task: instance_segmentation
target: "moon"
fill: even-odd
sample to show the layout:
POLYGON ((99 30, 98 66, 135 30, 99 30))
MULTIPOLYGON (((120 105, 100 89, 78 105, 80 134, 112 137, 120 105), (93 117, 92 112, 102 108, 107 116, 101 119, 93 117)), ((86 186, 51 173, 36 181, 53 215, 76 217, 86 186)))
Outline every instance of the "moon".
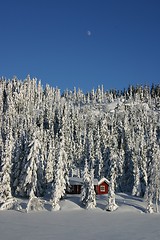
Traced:
POLYGON ((91 31, 89 29, 87 32, 88 37, 89 36, 91 36, 91 31))

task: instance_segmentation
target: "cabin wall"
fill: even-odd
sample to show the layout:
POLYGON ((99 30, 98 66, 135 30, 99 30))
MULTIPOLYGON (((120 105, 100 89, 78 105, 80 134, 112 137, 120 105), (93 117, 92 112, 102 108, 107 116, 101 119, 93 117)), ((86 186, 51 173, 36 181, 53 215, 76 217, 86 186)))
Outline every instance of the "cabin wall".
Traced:
POLYGON ((72 185, 72 187, 71 185, 69 189, 67 189, 67 194, 80 194, 81 192, 81 185, 72 185))
POLYGON ((106 182, 102 182, 98 187, 97 195, 98 193, 99 195, 102 194, 108 194, 108 191, 109 187, 107 183, 106 182))

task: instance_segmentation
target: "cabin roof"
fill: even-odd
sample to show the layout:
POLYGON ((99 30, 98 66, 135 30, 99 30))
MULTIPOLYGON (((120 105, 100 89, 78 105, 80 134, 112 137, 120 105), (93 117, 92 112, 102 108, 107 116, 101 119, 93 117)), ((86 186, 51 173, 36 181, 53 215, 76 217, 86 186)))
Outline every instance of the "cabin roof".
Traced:
POLYGON ((103 184, 101 183, 105 182, 109 185, 110 184, 109 180, 104 177, 99 181, 98 180, 98 185, 103 184))
MULTIPOLYGON (((83 185, 83 178, 75 177, 69 177, 69 181, 70 185, 83 185)), ((98 180, 96 179, 94 179, 94 185, 98 185, 98 180)))

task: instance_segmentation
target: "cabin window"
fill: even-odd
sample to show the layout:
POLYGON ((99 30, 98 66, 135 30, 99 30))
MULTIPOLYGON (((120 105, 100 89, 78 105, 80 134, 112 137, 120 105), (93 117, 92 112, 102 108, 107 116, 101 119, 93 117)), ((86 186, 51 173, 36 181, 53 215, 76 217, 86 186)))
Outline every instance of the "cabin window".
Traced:
POLYGON ((105 186, 100 186, 100 190, 101 192, 105 192, 105 186))

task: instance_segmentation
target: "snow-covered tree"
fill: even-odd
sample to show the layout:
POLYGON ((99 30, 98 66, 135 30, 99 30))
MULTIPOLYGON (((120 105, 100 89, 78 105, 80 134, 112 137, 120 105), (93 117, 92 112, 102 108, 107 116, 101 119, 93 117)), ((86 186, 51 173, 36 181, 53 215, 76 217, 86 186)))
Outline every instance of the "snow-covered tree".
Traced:
POLYGON ((49 186, 53 181, 54 176, 54 172, 55 156, 55 147, 54 138, 50 136, 48 140, 48 144, 45 146, 47 150, 46 152, 47 154, 46 153, 45 169, 45 176, 46 185, 47 189, 49 186))
POLYGON ((32 193, 33 191, 36 196, 40 196, 41 193, 42 195, 42 190, 40 184, 39 185, 38 173, 40 161, 40 153, 41 145, 38 139, 35 135, 33 135, 33 139, 29 145, 28 144, 29 151, 24 168, 22 171, 23 175, 21 175, 20 184, 19 182, 19 187, 18 191, 20 196, 30 196, 31 192, 32 193))
POLYGON ((89 187, 89 180, 90 182, 89 174, 89 170, 88 166, 87 159, 85 159, 85 163, 83 177, 83 182, 81 196, 81 201, 84 206, 88 205, 87 204, 88 191, 89 187))
POLYGON ((159 160, 160 153, 160 149, 158 144, 157 143, 157 135, 156 130, 151 124, 150 131, 150 146, 148 149, 148 156, 147 154, 148 160, 148 177, 147 196, 147 209, 146 207, 147 212, 151 213, 155 211, 155 212, 159 212, 158 205, 160 197, 160 158, 159 160), (156 205, 156 209, 155 210, 153 206, 154 201, 156 205))
POLYGON ((102 157, 101 147, 100 144, 101 146, 100 138, 99 127, 98 125, 95 133, 95 175, 97 178, 101 178, 102 176, 103 158, 102 157))
POLYGON ((83 205, 84 205, 86 209, 90 209, 95 208, 96 204, 96 195, 94 187, 94 171, 92 168, 89 172, 87 160, 86 158, 85 163, 83 179, 83 183, 81 197, 81 201, 83 205))
POLYGON ((8 200, 12 198, 11 183, 11 164, 12 146, 12 138, 11 133, 9 134, 7 134, 4 144, 3 148, 3 152, 1 162, 0 180, 0 204, 2 204, 6 202, 8 200))
POLYGON ((86 209, 91 209, 96 207, 96 195, 94 187, 94 171, 92 168, 90 171, 90 178, 89 185, 88 194, 88 198, 86 206, 86 209))
POLYGON ((58 144, 59 146, 57 150, 57 156, 55 170, 55 178, 52 189, 52 192, 51 196, 52 206, 54 210, 59 210, 60 208, 60 207, 59 203, 60 199, 64 197, 68 182, 69 182, 68 177, 67 161, 67 157, 66 153, 64 149, 64 137, 62 132, 60 130, 60 141, 58 144))
POLYGON ((111 157, 112 155, 111 162, 111 168, 110 175, 111 175, 109 187, 108 197, 107 201, 107 205, 106 210, 109 211, 113 211, 117 209, 118 207, 118 206, 115 201, 115 188, 116 172, 116 158, 117 156, 112 153, 112 148, 111 150, 111 157))
MULTIPOLYGON (((12 197, 11 180, 12 160, 12 153, 13 149, 14 141, 12 133, 13 129, 12 128, 12 101, 10 98, 10 93, 6 92, 6 98, 4 102, 4 107, 1 122, 2 120, 1 132, 2 130, 2 149, 0 165, 0 204, 2 204, 1 208, 8 208, 8 204, 6 202, 11 201, 11 203, 13 199, 12 197), (11 104, 11 106, 8 105, 11 104), (4 205, 5 207, 2 206, 4 205)), ((9 87, 9 92, 11 91, 10 86, 9 87)))

